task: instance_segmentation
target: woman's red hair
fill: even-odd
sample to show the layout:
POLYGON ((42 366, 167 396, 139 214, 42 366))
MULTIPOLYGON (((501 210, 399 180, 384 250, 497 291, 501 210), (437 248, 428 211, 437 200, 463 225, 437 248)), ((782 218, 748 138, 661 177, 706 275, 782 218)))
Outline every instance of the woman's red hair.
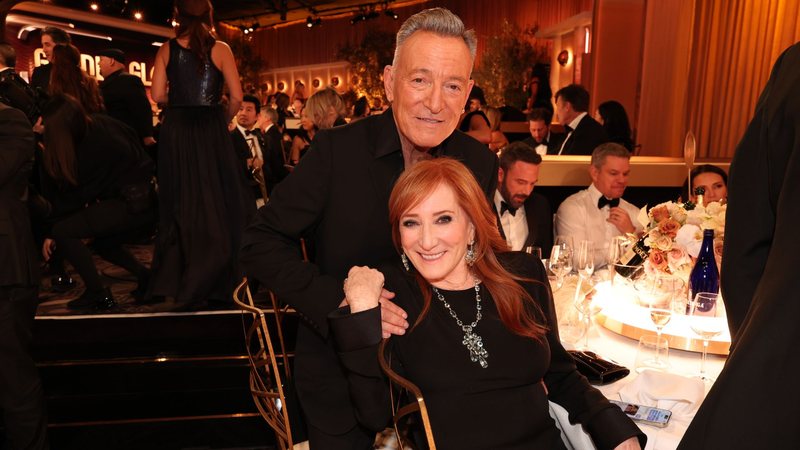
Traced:
MULTIPOLYGON (((471 269, 491 294, 497 306, 500 318, 509 330, 519 335, 540 339, 546 331, 546 327, 538 323, 530 311, 540 309, 518 281, 531 281, 510 273, 499 262, 496 255, 508 251, 507 245, 497 229, 496 216, 492 211, 483 192, 470 171, 460 162, 447 158, 438 158, 417 163, 401 175, 394 187, 389 200, 390 219, 394 244, 401 252, 400 237, 400 218, 408 211, 420 203, 441 185, 451 188, 459 204, 471 221, 475 228, 474 249, 476 260, 471 269), (534 306, 529 308, 526 304, 534 306)), ((429 310, 432 295, 429 283, 417 273, 417 277, 424 299, 423 309, 415 325, 420 323, 429 310)))

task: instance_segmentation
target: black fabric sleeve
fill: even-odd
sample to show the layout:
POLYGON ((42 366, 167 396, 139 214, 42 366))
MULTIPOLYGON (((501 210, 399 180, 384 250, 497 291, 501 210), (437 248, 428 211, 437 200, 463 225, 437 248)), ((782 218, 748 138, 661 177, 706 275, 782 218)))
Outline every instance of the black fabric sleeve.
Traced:
POLYGON ((244 232, 240 259, 246 274, 267 286, 283 301, 294 307, 303 318, 324 338, 328 333, 327 315, 339 306, 344 297, 341 279, 322 273, 317 265, 303 261, 300 248, 300 239, 309 233, 322 218, 328 198, 331 173, 332 147, 328 133, 318 133, 311 149, 291 175, 281 182, 281 187, 273 192, 268 203, 260 209, 253 221, 244 232))
POLYGON ((378 347, 381 340, 381 318, 380 305, 372 309, 353 314, 349 314, 349 307, 340 308, 329 314, 330 330, 336 345, 340 360, 346 369, 350 395, 356 414, 356 419, 365 427, 376 432, 383 430, 391 419, 391 409, 388 383, 381 370, 378 360, 378 347))

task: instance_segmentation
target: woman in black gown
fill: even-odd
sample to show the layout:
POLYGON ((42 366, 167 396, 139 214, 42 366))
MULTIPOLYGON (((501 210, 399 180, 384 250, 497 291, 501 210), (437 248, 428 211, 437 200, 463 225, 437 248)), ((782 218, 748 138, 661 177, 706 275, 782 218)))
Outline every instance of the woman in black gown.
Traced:
POLYGON ((242 276, 237 263, 240 237, 249 217, 255 210, 255 204, 231 141, 227 125, 238 110, 242 99, 242 92, 234 59, 229 46, 214 38, 211 3, 207 0, 177 0, 175 4, 176 37, 161 47, 156 58, 151 93, 155 101, 168 103, 160 134, 158 171, 160 218, 154 258, 150 297, 170 296, 175 299, 177 309, 195 309, 202 300, 228 301, 233 288, 242 276), (229 98, 226 111, 220 104, 224 84, 228 86, 229 98))
POLYGON ((559 342, 554 308, 542 262, 522 252, 509 252, 497 229, 495 217, 471 173, 459 162, 442 158, 422 162, 403 173, 392 191, 389 204, 393 238, 403 263, 384 267, 379 271, 365 267, 352 267, 343 288, 349 307, 331 313, 331 329, 348 374, 349 385, 360 422, 369 428, 382 429, 390 415, 388 387, 378 366, 376 354, 381 335, 380 298, 382 287, 395 293, 394 302, 408 313, 408 322, 414 324, 404 335, 391 337, 392 361, 397 371, 419 386, 426 400, 437 449, 516 450, 564 448, 558 429, 548 413, 548 398, 568 410, 571 421, 581 423, 599 449, 637 449, 644 446, 645 436, 635 425, 577 372, 574 362, 559 342))

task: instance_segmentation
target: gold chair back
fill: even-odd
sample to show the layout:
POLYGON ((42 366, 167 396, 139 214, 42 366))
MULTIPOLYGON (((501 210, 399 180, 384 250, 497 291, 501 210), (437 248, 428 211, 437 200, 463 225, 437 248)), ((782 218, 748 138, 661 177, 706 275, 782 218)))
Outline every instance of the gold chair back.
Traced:
POLYGON ((270 291, 271 310, 266 310, 257 306, 249 289, 246 278, 234 289, 233 299, 243 312, 242 317, 245 335, 245 343, 248 354, 250 367, 250 376, 249 383, 252 396, 259 412, 275 433, 278 446, 281 450, 291 450, 294 444, 286 404, 284 385, 292 376, 282 329, 282 319, 289 307, 279 306, 276 297, 270 291), (279 354, 275 352, 267 316, 274 315, 279 348, 279 354), (251 316, 252 322, 248 324, 246 318, 247 313, 251 316))
POLYGON ((393 416, 393 425, 400 450, 405 449, 406 433, 405 423, 415 412, 423 429, 429 450, 435 450, 436 447, 426 405, 420 389, 413 383, 397 374, 391 367, 391 349, 387 346, 388 339, 383 339, 379 346, 378 359, 382 370, 390 380, 390 386, 391 404, 393 416), (404 404, 404 398, 411 400, 404 404))

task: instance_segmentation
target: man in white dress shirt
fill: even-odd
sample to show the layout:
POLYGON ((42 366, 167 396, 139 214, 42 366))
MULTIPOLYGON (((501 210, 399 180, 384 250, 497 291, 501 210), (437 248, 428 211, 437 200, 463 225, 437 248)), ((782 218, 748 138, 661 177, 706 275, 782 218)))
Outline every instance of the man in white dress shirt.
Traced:
POLYGON ((549 202, 544 196, 533 192, 539 173, 541 158, 530 146, 523 142, 512 142, 500 154, 500 167, 498 171, 498 186, 494 196, 494 207, 497 214, 499 231, 508 243, 511 250, 518 251, 530 246, 540 247, 543 255, 549 254, 552 243, 552 215, 549 202))
POLYGON ((592 154, 589 170, 592 183, 588 188, 570 196, 561 203, 556 216, 556 235, 572 236, 575 247, 582 240, 592 241, 595 249, 595 268, 605 264, 609 242, 613 237, 642 231, 642 227, 636 219, 640 209, 621 198, 627 186, 630 168, 630 153, 622 146, 615 143, 606 143, 597 147, 592 154))

